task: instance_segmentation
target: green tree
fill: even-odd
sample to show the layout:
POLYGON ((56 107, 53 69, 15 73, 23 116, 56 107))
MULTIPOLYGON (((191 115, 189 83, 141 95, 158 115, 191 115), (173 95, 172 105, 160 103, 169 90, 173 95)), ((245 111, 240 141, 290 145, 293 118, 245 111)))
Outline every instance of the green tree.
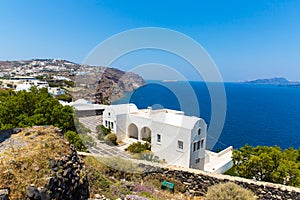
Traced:
POLYGON ((287 149, 283 151, 277 146, 272 147, 262 146, 253 147, 246 145, 240 148, 233 151, 233 156, 234 170, 237 175, 242 177, 249 178, 254 178, 257 180, 266 181, 289 185, 294 186, 300 186, 300 172, 299 149, 298 151, 292 148, 287 149))
POLYGON ((69 106, 63 106, 54 98, 49 94, 46 88, 38 90, 36 87, 32 87, 29 92, 23 91, 15 92, 11 90, 3 91, 0 92, 0 130, 16 127, 23 127, 37 125, 53 125, 61 128, 64 132, 68 130, 76 130, 75 127, 73 117, 73 108, 69 106))

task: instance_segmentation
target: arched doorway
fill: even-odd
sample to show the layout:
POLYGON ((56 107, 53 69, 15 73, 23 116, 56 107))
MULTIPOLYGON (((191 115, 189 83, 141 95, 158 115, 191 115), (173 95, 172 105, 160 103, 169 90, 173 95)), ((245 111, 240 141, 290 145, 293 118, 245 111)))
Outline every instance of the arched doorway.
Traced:
POLYGON ((138 139, 138 129, 136 125, 132 123, 128 126, 128 137, 131 138, 138 139))
POLYGON ((141 130, 141 139, 147 141, 151 143, 151 129, 147 127, 143 127, 141 130))

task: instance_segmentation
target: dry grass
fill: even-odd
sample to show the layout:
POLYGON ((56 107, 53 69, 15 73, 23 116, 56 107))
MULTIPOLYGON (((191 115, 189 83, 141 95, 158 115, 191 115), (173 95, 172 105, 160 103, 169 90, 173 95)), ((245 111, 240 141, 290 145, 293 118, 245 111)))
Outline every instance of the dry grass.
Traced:
POLYGON ((210 187, 206 195, 206 200, 255 200, 256 198, 254 194, 250 191, 236 184, 231 182, 227 182, 227 183, 218 184, 210 187))
POLYGON ((141 174, 137 173, 130 173, 133 169, 140 171, 137 166, 129 161, 118 158, 110 158, 100 159, 90 156, 86 156, 84 160, 88 174, 89 184, 89 190, 92 198, 96 194, 103 194, 111 199, 117 199, 120 194, 125 196, 128 195, 134 195, 143 196, 148 199, 155 200, 167 200, 171 199, 176 200, 199 200, 203 197, 189 197, 184 194, 184 188, 183 184, 176 180, 171 178, 167 178, 163 175, 153 174, 142 178, 141 174), (162 190, 160 189, 161 185, 161 181, 166 178, 168 181, 175 182, 175 193, 173 194, 168 191, 162 190), (136 185, 150 189, 152 192, 150 193, 146 191, 144 192, 137 192, 131 191, 126 189, 125 185, 136 185), (126 182, 119 173, 117 169, 123 170, 127 171, 129 167, 132 167, 125 176, 126 176, 126 182), (116 165, 112 168, 110 166, 111 162, 116 165), (117 195, 111 195, 115 193, 117 195))
MULTIPOLYGON (((36 127, 30 128, 23 129, 23 131, 17 134, 11 136, 10 140, 15 142, 10 143, 10 147, 0 154, 0 188, 5 188, 9 187, 11 191, 10 199, 24 199, 26 192, 26 187, 31 184, 33 184, 38 187, 45 186, 52 173, 49 164, 50 159, 60 158, 63 155, 70 153, 70 149, 63 139, 55 131, 54 127, 36 127), (14 145, 14 143, 24 145, 14 145)), ((9 145, 4 142, 3 145, 9 145)))

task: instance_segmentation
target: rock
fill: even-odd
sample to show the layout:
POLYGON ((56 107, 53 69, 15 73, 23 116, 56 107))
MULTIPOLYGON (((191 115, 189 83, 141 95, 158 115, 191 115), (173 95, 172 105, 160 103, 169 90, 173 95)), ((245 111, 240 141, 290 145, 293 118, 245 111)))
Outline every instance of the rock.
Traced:
POLYGON ((26 191, 27 195, 30 200, 41 200, 41 198, 40 194, 38 190, 35 186, 31 185, 29 186, 28 186, 26 191))
POLYGON ((13 129, 12 130, 12 134, 16 134, 22 131, 21 130, 20 128, 15 128, 13 129))
POLYGON ((41 188, 40 190, 39 188, 41 200, 51 200, 52 199, 49 193, 46 188, 41 188))
POLYGON ((38 172, 40 169, 37 165, 35 168, 34 166, 34 171, 38 172))
POLYGON ((0 189, 0 200, 9 200, 9 197, 10 191, 7 187, 6 189, 0 189))

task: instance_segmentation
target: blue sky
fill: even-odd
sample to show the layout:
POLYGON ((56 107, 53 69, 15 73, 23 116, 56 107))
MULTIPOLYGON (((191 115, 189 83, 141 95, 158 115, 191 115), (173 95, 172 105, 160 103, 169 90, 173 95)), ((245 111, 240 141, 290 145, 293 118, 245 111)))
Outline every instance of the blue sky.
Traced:
MULTIPOLYGON (((205 48, 217 65, 225 81, 235 81, 266 77, 283 76, 291 80, 300 80, 299 74, 300 70, 300 1, 253 0, 215 1, 161 1, 153 0, 149 1, 85 0, 6 0, 0 0, 0 60, 13 60, 37 58, 58 58, 65 59, 80 63, 84 61, 89 52, 101 42, 113 35, 126 30, 141 27, 161 27, 176 30, 192 38, 205 48)), ((186 63, 163 53, 146 51, 120 58, 113 66, 122 69, 127 69, 144 63, 155 62, 165 64, 177 68, 182 67, 186 63)))

